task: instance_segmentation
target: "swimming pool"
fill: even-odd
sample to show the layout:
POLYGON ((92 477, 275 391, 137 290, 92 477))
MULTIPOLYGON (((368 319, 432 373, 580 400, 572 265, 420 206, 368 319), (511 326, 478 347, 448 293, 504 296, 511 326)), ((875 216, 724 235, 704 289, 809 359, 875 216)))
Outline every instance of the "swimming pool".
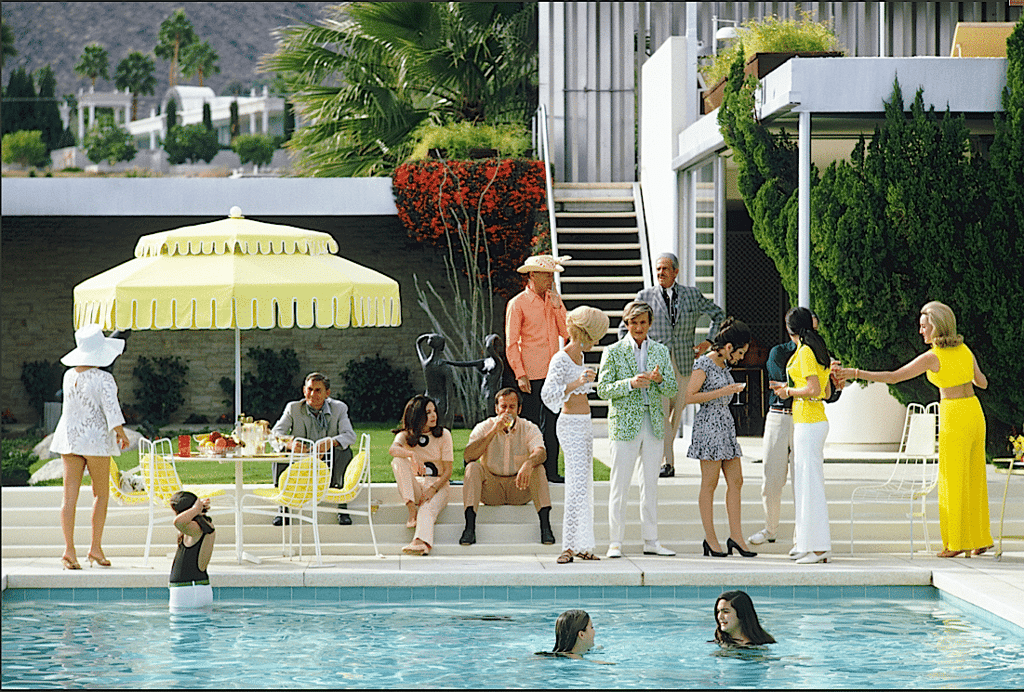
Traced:
POLYGON ((2 621, 2 687, 275 688, 279 687, 442 688, 706 688, 729 687, 836 688, 884 687, 1021 688, 1024 684, 1020 630, 982 617, 921 587, 889 587, 857 597, 819 598, 817 589, 750 590, 763 624, 781 643, 766 648, 726 654, 711 643, 713 594, 706 588, 676 589, 672 598, 657 597, 657 591, 624 587, 616 590, 571 589, 578 598, 483 599, 430 591, 435 597, 418 598, 416 589, 392 589, 376 603, 364 599, 376 594, 369 589, 287 589, 289 599, 263 589, 270 599, 246 599, 239 589, 224 589, 210 614, 171 617, 166 610, 166 588, 126 600, 103 600, 108 590, 76 590, 74 595, 55 590, 38 600, 27 589, 4 593, 2 621), (599 649, 582 661, 536 657, 531 653, 552 648, 556 615, 571 607, 584 607, 593 617, 599 649), (617 664, 595 665, 594 659, 617 664))

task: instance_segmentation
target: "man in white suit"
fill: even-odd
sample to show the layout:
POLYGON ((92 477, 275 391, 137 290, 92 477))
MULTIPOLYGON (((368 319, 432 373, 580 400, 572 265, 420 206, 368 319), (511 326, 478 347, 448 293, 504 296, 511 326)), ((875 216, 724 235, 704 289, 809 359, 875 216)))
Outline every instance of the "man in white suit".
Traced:
MULTIPOLYGON (((706 351, 726 316, 724 310, 702 294, 696 287, 684 286, 675 282, 679 272, 678 258, 673 254, 665 252, 658 257, 655 267, 658 285, 639 291, 635 299, 650 304, 653 311, 653 319, 649 334, 651 339, 664 345, 669 349, 678 390, 674 397, 664 399, 664 441, 663 462, 660 472, 661 477, 674 477, 674 443, 685 405, 685 397, 694 359, 706 351), (707 339, 694 347, 693 342, 696 324, 702 314, 712 319, 707 339)), ((625 322, 619 324, 619 339, 627 333, 625 322)))

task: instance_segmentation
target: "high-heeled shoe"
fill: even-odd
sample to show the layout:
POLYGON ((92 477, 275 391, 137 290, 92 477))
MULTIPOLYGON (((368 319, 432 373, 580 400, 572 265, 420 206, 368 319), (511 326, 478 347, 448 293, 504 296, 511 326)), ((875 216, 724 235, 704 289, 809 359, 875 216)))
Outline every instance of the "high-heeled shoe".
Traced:
POLYGON ((87 557, 91 568, 94 562, 98 565, 102 567, 111 567, 111 562, 107 558, 103 557, 97 557, 90 553, 87 557))
POLYGON ((727 557, 728 553, 724 552, 720 552, 713 550, 705 539, 703 542, 703 556, 722 557, 727 557))
POLYGON ((64 570, 81 570, 82 568, 76 559, 66 557, 62 557, 61 562, 64 570))
POLYGON ((731 555, 734 549, 743 557, 753 557, 757 556, 757 552, 745 550, 742 548, 730 536, 727 540, 728 555, 731 555))

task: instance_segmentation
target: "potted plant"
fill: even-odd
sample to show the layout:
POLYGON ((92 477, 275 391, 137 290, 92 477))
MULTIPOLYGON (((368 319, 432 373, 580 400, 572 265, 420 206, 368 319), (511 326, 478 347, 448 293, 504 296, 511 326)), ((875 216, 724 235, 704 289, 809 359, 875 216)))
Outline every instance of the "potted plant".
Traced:
POLYGON ((745 74, 762 78, 792 57, 839 57, 843 55, 838 39, 830 22, 816 22, 812 20, 809 12, 803 12, 801 19, 780 20, 776 15, 759 21, 749 20, 737 28, 738 38, 733 45, 713 56, 709 63, 699 68, 706 85, 711 85, 703 92, 703 113, 709 113, 721 104, 726 79, 730 66, 741 53, 745 57, 745 74))

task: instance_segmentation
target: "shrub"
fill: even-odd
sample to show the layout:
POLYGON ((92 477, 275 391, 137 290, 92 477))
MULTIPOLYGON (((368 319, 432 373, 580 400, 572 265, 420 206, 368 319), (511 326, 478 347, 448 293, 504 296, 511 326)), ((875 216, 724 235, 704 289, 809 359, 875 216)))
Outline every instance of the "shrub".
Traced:
POLYGON ((39 441, 31 438, 24 438, 12 439, 4 438, 0 444, 0 452, 2 459, 2 486, 26 486, 30 477, 30 466, 38 461, 38 457, 28 450, 39 441))
MULTIPOLYGON (((299 389, 296 385, 300 370, 297 354, 293 349, 283 349, 279 352, 269 348, 254 347, 247 350, 247 357, 255 361, 255 372, 245 372, 242 381, 242 411, 256 419, 276 420, 287 402, 294 400, 299 389)), ((233 409, 234 403, 234 379, 223 377, 219 383, 226 397, 223 403, 233 409)))
POLYGON ((359 422, 393 422, 400 421, 405 405, 414 393, 410 380, 410 371, 406 368, 397 368, 391 365, 388 359, 380 356, 372 356, 359 361, 351 360, 341 372, 342 383, 340 398, 349 406, 349 413, 351 420, 359 422))
POLYGON ((484 125, 464 121, 440 126, 430 125, 421 128, 417 134, 418 141, 409 160, 420 160, 428 158, 429 149, 447 149, 446 159, 469 159, 469 149, 496 149, 503 158, 521 158, 532 146, 530 133, 518 125, 484 125))
POLYGON ((111 117, 106 116, 101 118, 98 125, 90 130, 83 139, 83 146, 89 159, 94 163, 105 161, 112 165, 120 161, 130 161, 135 158, 137 151, 134 139, 128 131, 116 125, 111 117))
POLYGON ((488 158, 480 161, 421 161, 401 165, 394 171, 393 190, 399 217, 411 238, 463 256, 476 275, 469 278, 489 287, 488 291, 507 299, 522 290, 522 276, 515 271, 530 254, 538 213, 545 209, 545 175, 542 161, 488 158))
POLYGON ((62 377, 64 369, 60 362, 41 361, 23 362, 21 380, 29 398, 29 402, 37 412, 40 423, 44 420, 44 402, 53 400, 56 393, 62 386, 62 377))
POLYGON ((169 130, 167 138, 163 146, 168 155, 168 159, 171 164, 196 163, 201 160, 209 164, 219 151, 219 145, 216 131, 210 130, 201 124, 184 126, 177 126, 169 130))
POLYGON ((41 130, 23 130, 4 135, 2 139, 2 162, 7 163, 13 163, 28 166, 43 166, 49 163, 46 146, 42 139, 41 130))
POLYGON ((231 148, 240 158, 242 164, 252 163, 256 165, 268 165, 272 160, 276 147, 274 139, 266 135, 254 134, 236 136, 232 141, 231 148))
POLYGON ((148 358, 140 356, 132 373, 140 384, 134 390, 136 406, 144 420, 157 426, 162 426, 168 423, 171 415, 180 408, 184 401, 182 391, 186 384, 186 375, 189 369, 188 365, 178 356, 148 358))

